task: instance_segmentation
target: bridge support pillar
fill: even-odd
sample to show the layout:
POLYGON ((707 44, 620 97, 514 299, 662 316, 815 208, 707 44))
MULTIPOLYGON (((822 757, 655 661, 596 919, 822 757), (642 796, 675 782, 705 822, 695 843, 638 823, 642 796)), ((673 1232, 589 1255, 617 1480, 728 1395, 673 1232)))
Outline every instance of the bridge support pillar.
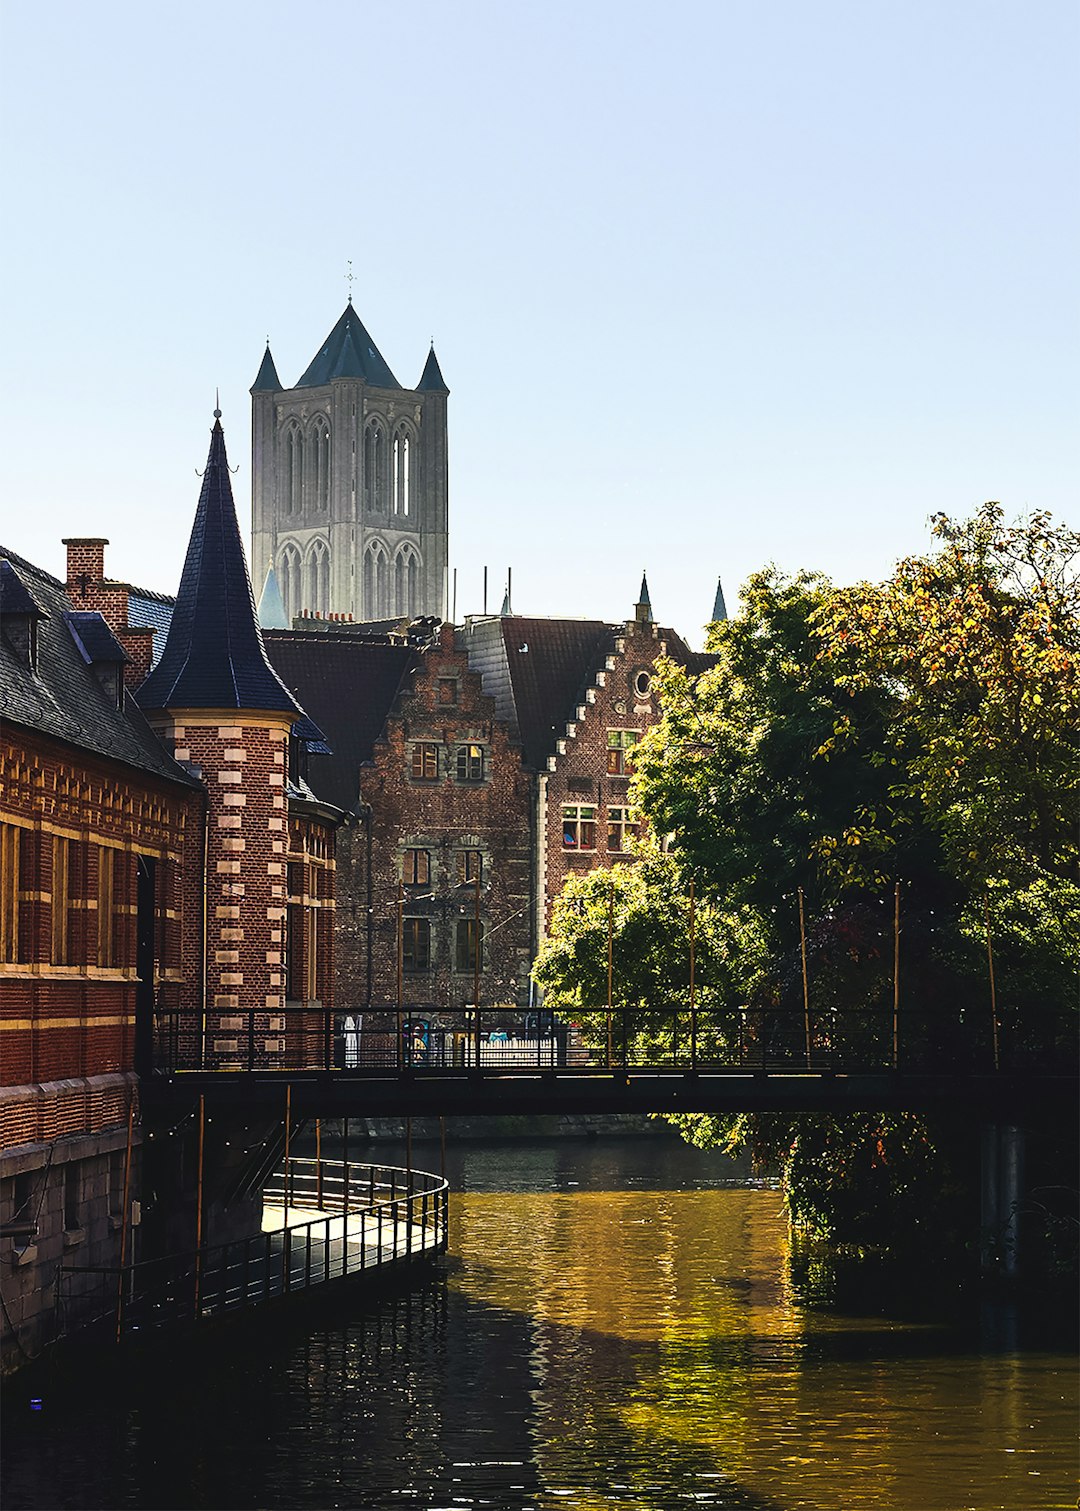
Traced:
POLYGON ((1020 1272, 1021 1258, 1020 1209, 1023 1197, 1026 1145, 1025 1131, 1016 1124, 995 1124, 983 1125, 981 1144, 981 1247, 982 1267, 985 1273, 997 1275, 1007 1280, 1015 1280, 1020 1272))

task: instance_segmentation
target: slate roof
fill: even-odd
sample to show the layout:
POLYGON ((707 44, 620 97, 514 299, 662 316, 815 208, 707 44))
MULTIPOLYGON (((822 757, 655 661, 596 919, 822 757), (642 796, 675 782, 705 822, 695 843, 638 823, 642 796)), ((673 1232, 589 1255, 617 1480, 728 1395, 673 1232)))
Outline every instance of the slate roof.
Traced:
POLYGON ((322 386, 339 377, 358 378, 377 387, 400 389, 400 385, 375 345, 350 302, 322 346, 297 383, 297 387, 322 386))
POLYGON ((209 708, 275 711, 304 714, 266 660, 236 516, 222 428, 216 412, 208 459, 189 545, 164 651, 137 693, 142 708, 209 708))
POLYGON ((449 390, 443 378, 435 352, 433 343, 427 357, 420 381, 417 385, 417 391, 429 391, 449 393, 449 390))
POLYGON ((380 642, 359 636, 350 638, 303 631, 270 630, 264 636, 266 650, 277 673, 325 734, 332 754, 311 753, 308 764, 309 784, 321 799, 349 812, 357 805, 359 767, 373 758, 374 746, 406 676, 416 662, 416 654, 410 646, 380 642))
POLYGON ((290 627, 274 568, 271 564, 268 568, 257 610, 260 629, 286 629, 290 627))
POLYGON ((104 662, 128 663, 130 659, 99 612, 93 611, 67 611, 64 616, 77 646, 88 665, 104 662))
POLYGON ((255 381, 248 392, 253 393, 263 391, 281 391, 282 388, 270 350, 268 341, 255 381))
POLYGON ((712 622, 726 621, 728 617, 722 586, 722 581, 718 579, 717 586, 712 615, 712 622))
POLYGON ((134 628, 151 628, 154 632, 152 655, 152 665, 156 665, 160 658, 166 642, 175 600, 171 597, 128 585, 128 624, 134 628))
POLYGON ((198 787, 199 783, 170 757, 131 698, 125 698, 122 710, 103 687, 74 639, 65 615, 75 615, 62 583, 11 552, 0 551, 0 583, 17 582, 39 611, 36 670, 12 647, 3 631, 2 619, 10 612, 7 586, 0 597, 0 719, 41 733, 81 749, 187 787, 198 787))
POLYGON ((0 615, 26 615, 35 620, 39 620, 45 615, 8 558, 0 560, 0 615))
POLYGON ((527 764, 541 770, 555 750, 555 741, 565 735, 565 726, 607 656, 613 653, 615 639, 623 627, 592 620, 536 619, 519 616, 503 616, 500 621, 521 743, 527 764))

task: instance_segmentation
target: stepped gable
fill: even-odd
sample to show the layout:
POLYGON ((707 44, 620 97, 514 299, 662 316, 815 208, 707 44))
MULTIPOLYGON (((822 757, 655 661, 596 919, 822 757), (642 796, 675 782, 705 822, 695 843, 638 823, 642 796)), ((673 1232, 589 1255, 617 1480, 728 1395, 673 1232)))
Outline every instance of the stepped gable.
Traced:
POLYGON ((240 709, 303 714, 266 659, 234 507, 220 412, 216 410, 209 454, 193 528, 164 652, 137 694, 143 709, 240 709))
POLYGON ((267 632, 264 637, 267 654, 278 675, 325 734, 329 755, 311 748, 308 765, 310 785, 319 797, 346 811, 353 811, 357 804, 359 767, 373 759, 374 747, 405 678, 417 661, 413 647, 360 635, 354 637, 296 630, 267 632))
POLYGON ((45 734, 76 747, 189 787, 199 785, 166 751, 131 698, 126 696, 121 709, 100 684, 86 652, 115 641, 100 616, 76 613, 62 583, 15 554, 3 551, 0 566, 0 719, 45 734), (37 614, 35 665, 16 651, 3 630, 3 622, 10 614, 37 614), (67 615, 79 625, 80 646, 72 632, 67 615))
POLYGON ((608 656, 613 653, 615 640, 622 628, 597 621, 504 616, 500 622, 519 735, 527 765, 542 770, 556 749, 556 740, 563 737, 567 723, 608 656))

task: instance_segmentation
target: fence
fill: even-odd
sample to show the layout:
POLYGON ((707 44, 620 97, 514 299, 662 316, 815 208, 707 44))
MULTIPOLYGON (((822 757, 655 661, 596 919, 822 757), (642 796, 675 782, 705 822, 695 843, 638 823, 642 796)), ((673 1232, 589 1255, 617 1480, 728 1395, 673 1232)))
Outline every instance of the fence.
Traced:
POLYGON ((440 1177, 416 1170, 312 1160, 291 1160, 287 1190, 284 1175, 276 1175, 264 1190, 264 1221, 280 1218, 280 1224, 246 1238, 113 1268, 61 1264, 57 1276, 57 1303, 61 1331, 103 1322, 115 1323, 117 1336, 248 1309, 278 1297, 306 1291, 356 1273, 404 1263, 443 1252, 447 1244, 448 1183, 440 1177))

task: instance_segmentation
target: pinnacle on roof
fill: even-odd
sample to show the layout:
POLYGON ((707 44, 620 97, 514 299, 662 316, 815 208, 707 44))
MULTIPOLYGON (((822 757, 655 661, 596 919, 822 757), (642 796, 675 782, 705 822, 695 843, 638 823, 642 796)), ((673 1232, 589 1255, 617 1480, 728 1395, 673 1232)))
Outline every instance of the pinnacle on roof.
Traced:
POLYGON ((274 569, 272 565, 268 569, 258 607, 258 621, 261 629, 291 629, 274 569))
POLYGON ((439 366, 434 347, 432 342, 420 380, 415 391, 431 391, 449 393, 439 366))
POLYGON ((643 572, 641 586, 636 608, 647 610, 647 614, 644 616, 650 623, 653 619, 652 609, 647 582, 646 573, 643 572))
POLYGON ((725 621, 728 617, 723 593, 721 580, 718 578, 717 586, 712 615, 711 622, 725 621))
POLYGON ((253 393, 263 391, 281 391, 282 388, 270 350, 269 339, 255 380, 249 392, 253 393))
POLYGON ((216 410, 209 454, 181 580, 162 657, 138 690, 138 700, 143 709, 219 708, 285 712, 293 715, 302 712, 267 660, 257 620, 233 499, 223 432, 216 410))
POLYGON ((297 387, 321 386, 337 378, 357 378, 381 388, 401 388, 399 383, 378 350, 350 302, 310 364, 297 383, 297 387))

